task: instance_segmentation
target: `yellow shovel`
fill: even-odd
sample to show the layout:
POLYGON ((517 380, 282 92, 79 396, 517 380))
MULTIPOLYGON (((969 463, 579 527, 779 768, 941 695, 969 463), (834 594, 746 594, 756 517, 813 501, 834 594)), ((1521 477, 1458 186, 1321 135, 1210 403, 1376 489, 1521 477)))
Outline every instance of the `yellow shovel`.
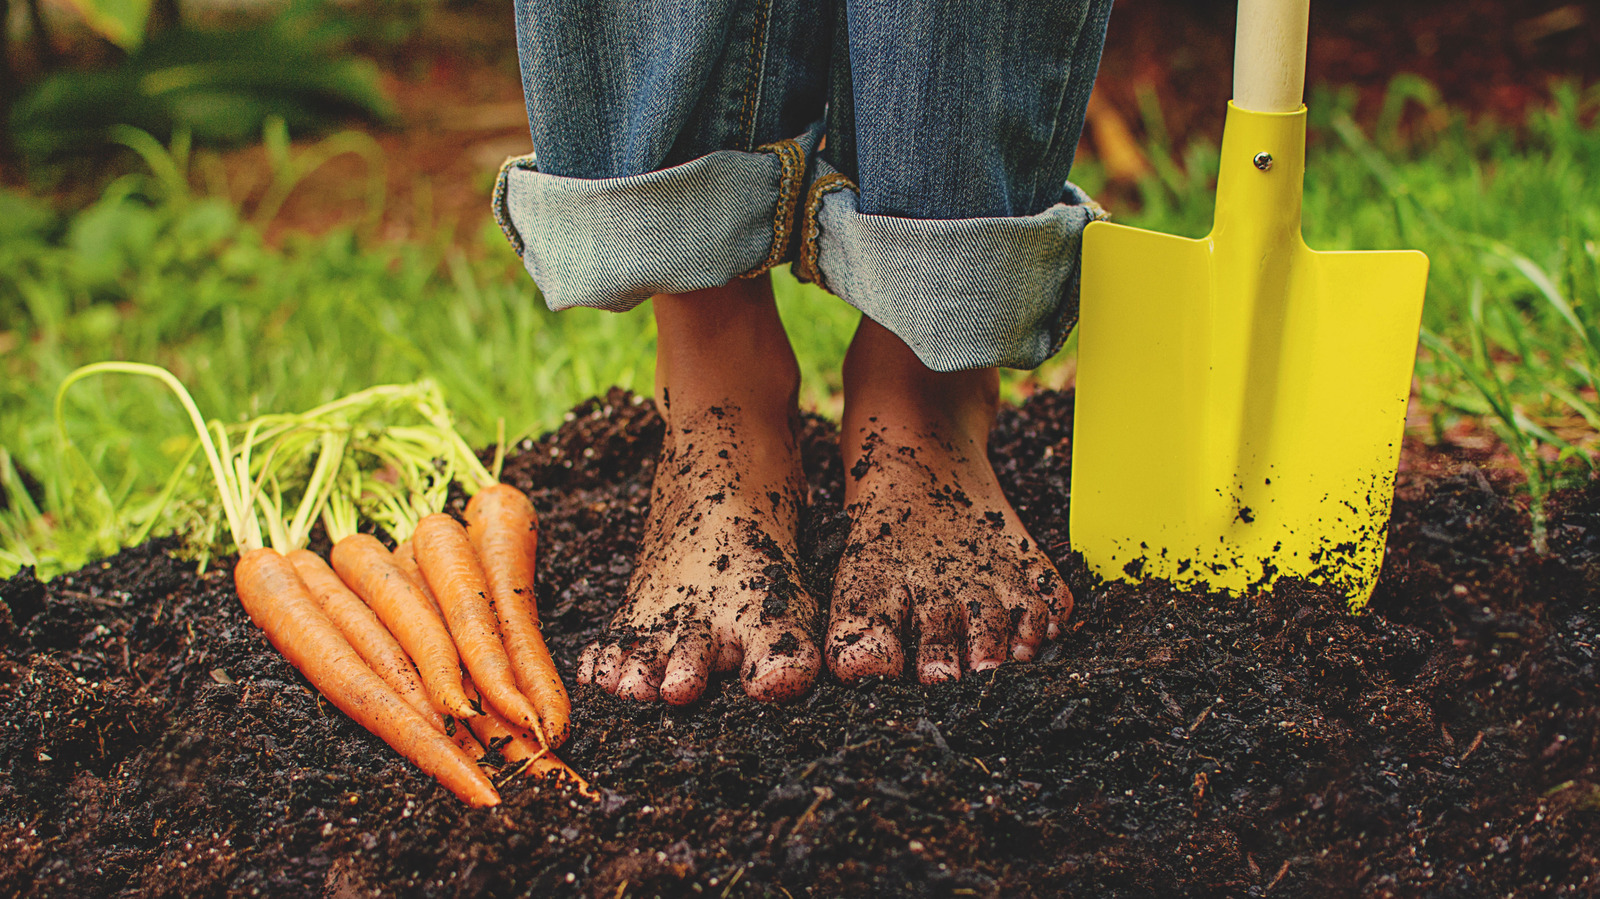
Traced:
POLYGON ((1196 241, 1102 222, 1089 225, 1084 240, 1070 519, 1071 542, 1095 572, 1108 579, 1164 578, 1181 587, 1241 594, 1291 576, 1334 587, 1356 608, 1369 599, 1381 565, 1425 288, 1428 258, 1420 252, 1313 252, 1300 236, 1306 114, 1302 99, 1309 0, 1240 0, 1232 103, 1227 110, 1212 233, 1196 241))

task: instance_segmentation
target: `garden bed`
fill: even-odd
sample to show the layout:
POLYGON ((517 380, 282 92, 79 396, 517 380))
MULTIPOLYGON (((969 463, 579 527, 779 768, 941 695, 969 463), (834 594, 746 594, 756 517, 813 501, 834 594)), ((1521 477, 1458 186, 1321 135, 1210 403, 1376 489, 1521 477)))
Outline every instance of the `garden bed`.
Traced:
MULTIPOLYGON (((1600 886, 1600 599, 1600 486, 1556 496, 1548 557, 1529 551, 1528 523, 1507 482, 1460 460, 1408 445, 1388 555, 1370 611, 1354 617, 1316 590, 1293 584, 1245 601, 1176 594, 1161 587, 1095 586, 1065 547, 1072 397, 1049 392, 1004 415, 990 450, 1019 514, 1059 563, 1079 598, 1074 630, 1039 660, 929 689, 898 681, 843 687, 828 677, 797 703, 763 707, 723 679, 685 710, 622 702, 589 687, 575 690, 575 735, 562 755, 604 792, 596 805, 555 784, 508 783, 500 809, 469 810, 315 695, 245 617, 223 564, 201 577, 158 541, 41 586, 26 571, 0 586, 0 698, 0 896, 710 895, 715 896, 960 895, 1592 895, 1600 886)), ((561 430, 508 459, 506 479, 530 491, 543 517, 540 599, 552 648, 565 673, 620 599, 641 530, 661 425, 650 403, 616 392, 578 408, 561 430)), ((842 478, 831 425, 811 419, 803 448, 814 499, 802 534, 811 585, 823 597, 843 543, 842 478)))

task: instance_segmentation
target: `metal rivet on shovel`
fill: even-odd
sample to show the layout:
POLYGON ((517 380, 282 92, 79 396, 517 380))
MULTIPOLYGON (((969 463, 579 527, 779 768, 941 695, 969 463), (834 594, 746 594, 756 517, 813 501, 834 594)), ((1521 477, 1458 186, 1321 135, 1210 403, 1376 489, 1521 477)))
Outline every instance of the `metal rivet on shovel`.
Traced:
POLYGON ((1217 183, 1214 228, 1198 241, 1096 221, 1084 232, 1070 515, 1071 543, 1097 575, 1110 580, 1166 579, 1181 589, 1243 594, 1292 576, 1336 590, 1354 607, 1368 601, 1381 565, 1420 322, 1428 259, 1416 251, 1314 253, 1303 243, 1301 223, 1306 111, 1302 103, 1309 0, 1240 0, 1233 101, 1228 108, 1217 183), (1270 164, 1273 178, 1258 177, 1270 164))

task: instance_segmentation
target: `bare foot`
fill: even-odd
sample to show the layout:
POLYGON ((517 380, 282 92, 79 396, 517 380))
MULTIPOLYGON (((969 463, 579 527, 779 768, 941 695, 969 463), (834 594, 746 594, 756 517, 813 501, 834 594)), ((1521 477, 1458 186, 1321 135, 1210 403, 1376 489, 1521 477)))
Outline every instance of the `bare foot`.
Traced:
POLYGON ((846 468, 846 502, 853 526, 836 576, 826 645, 829 666, 841 680, 900 675, 911 652, 919 681, 930 684, 959 678, 963 671, 985 671, 1008 660, 1031 661, 1046 638, 1054 638, 1072 610, 1072 596, 1053 565, 1027 532, 1001 490, 985 451, 997 404, 998 377, 994 369, 940 374, 926 370, 901 340, 868 319, 863 319, 845 364, 846 405, 840 443, 846 468))
POLYGON ((738 670, 748 695, 773 702, 798 695, 809 689, 822 665, 816 642, 819 606, 801 585, 796 562, 796 536, 805 487, 796 440, 798 371, 771 300, 770 287, 764 280, 655 300, 658 329, 657 401, 669 425, 658 463, 644 538, 624 602, 601 640, 585 649, 579 660, 578 679, 626 698, 685 705, 703 694, 712 672, 738 670))

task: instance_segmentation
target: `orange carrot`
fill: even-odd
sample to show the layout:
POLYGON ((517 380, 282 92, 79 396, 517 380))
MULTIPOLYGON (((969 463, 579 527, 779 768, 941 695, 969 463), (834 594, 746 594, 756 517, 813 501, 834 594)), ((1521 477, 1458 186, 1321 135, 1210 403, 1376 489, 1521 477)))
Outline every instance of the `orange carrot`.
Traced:
POLYGON ((484 573, 464 528, 448 514, 436 513, 422 518, 412 536, 417 563, 443 614, 470 676, 489 703, 510 721, 539 735, 541 744, 549 745, 538 714, 529 700, 518 689, 498 629, 484 573))
POLYGON ((290 551, 286 556, 323 610, 362 658, 384 681, 425 718, 438 719, 438 730, 443 731, 442 718, 428 699, 420 678, 405 651, 369 607, 356 596, 317 554, 304 549, 290 551))
MULTIPOLYGON (((571 780, 581 794, 591 799, 599 799, 599 795, 589 783, 550 751, 519 734, 491 707, 485 706, 486 714, 472 720, 471 728, 485 746, 495 749, 513 766, 522 765, 524 774, 540 777, 558 775, 571 780)), ((464 686, 470 697, 478 698, 469 677, 464 686)))
POLYGON ((307 550, 297 548, 286 555, 323 610, 366 663, 436 730, 447 735, 470 756, 482 755, 481 749, 466 728, 458 726, 434 707, 409 656, 372 610, 351 591, 321 557, 307 550))
POLYGON ((498 805, 500 797, 478 766, 455 744, 436 731, 367 666, 320 607, 290 561, 272 549, 255 549, 243 554, 235 568, 235 582, 242 604, 276 649, 332 703, 472 806, 498 805))
POLYGON ((334 546, 331 556, 333 566, 345 583, 364 599, 404 648, 415 664, 431 698, 439 710, 462 719, 479 713, 470 704, 461 688, 460 657, 448 631, 430 611, 427 600, 394 561, 389 551, 374 537, 364 534, 353 534, 341 540, 334 546))
POLYGON ((542 777, 554 776, 571 781, 579 793, 590 800, 597 801, 601 798, 600 793, 573 769, 552 753, 547 753, 529 762, 525 773, 532 777, 542 777))
MULTIPOLYGON (((463 676, 463 689, 474 706, 482 709, 484 714, 471 720, 470 728, 484 746, 495 749, 497 741, 504 756, 511 761, 518 761, 539 754, 542 750, 537 737, 527 731, 514 729, 490 704, 484 703, 470 676, 463 676), (505 745, 513 745, 520 748, 513 751, 519 754, 515 757, 506 754, 505 745)), ((407 540, 398 545, 394 552, 396 562, 418 586, 438 615, 438 602, 417 565, 411 541, 407 540)))
POLYGON ((538 539, 537 513, 526 495, 508 484, 493 484, 474 495, 465 509, 469 537, 480 559, 517 685, 535 706, 554 747, 564 743, 570 728, 571 703, 540 630, 535 592, 535 562, 538 539))
POLYGON ((416 562, 412 541, 408 539, 399 543, 392 554, 394 560, 419 588, 427 599, 440 622, 443 623, 443 617, 436 598, 428 587, 416 562))

